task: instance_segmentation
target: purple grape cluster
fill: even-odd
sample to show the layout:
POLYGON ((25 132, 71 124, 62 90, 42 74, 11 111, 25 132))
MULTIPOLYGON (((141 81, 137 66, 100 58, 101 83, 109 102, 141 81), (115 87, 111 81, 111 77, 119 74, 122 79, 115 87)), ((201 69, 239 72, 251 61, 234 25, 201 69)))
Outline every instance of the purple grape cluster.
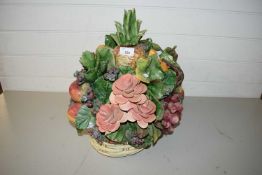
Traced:
POLYGON ((179 125, 181 118, 181 114, 183 110, 182 102, 182 98, 180 94, 173 94, 173 95, 164 99, 164 110, 165 108, 163 119, 162 121, 163 131, 164 134, 172 134, 174 131, 175 127, 179 125))
POLYGON ((78 85, 81 85, 86 82, 85 81, 84 75, 85 71, 83 68, 81 71, 77 71, 74 73, 74 77, 76 77, 78 85))
POLYGON ((92 108, 93 106, 93 100, 95 99, 95 95, 92 89, 90 89, 92 88, 88 89, 87 93, 81 97, 81 102, 86 104, 88 108, 92 108))
POLYGON ((137 131, 133 131, 127 130, 125 134, 125 135, 127 139, 129 144, 135 146, 135 147, 139 147, 143 145, 144 144, 144 140, 145 134, 141 132, 137 131))
POLYGON ((119 69, 118 69, 115 67, 112 68, 107 71, 108 72, 104 74, 104 78, 107 80, 114 82, 117 78, 118 72, 119 74, 119 69))
POLYGON ((144 139, 137 137, 133 137, 129 140, 129 144, 131 145, 138 146, 143 144, 144 143, 144 139))

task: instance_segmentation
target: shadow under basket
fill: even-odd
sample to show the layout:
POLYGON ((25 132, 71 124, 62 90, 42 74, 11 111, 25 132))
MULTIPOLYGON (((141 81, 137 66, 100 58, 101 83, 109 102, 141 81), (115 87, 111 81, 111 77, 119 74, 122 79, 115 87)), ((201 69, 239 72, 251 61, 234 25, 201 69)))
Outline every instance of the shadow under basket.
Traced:
POLYGON ((99 153, 106 156, 111 157, 122 157, 132 155, 137 153, 143 150, 143 148, 139 149, 131 146, 130 145, 116 144, 111 144, 106 142, 102 142, 102 144, 99 144, 95 139, 90 136, 88 136, 90 143, 95 150, 99 153))

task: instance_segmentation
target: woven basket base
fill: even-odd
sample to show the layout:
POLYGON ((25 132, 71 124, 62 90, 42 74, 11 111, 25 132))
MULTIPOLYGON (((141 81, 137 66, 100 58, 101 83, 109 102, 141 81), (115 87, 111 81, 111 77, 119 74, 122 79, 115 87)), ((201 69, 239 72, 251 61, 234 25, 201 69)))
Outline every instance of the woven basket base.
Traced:
POLYGON ((106 156, 111 157, 122 157, 135 154, 143 150, 143 147, 142 149, 138 149, 133 147, 129 145, 116 144, 112 144, 104 142, 100 145, 95 139, 89 136, 88 135, 90 143, 95 150, 99 153, 106 156))

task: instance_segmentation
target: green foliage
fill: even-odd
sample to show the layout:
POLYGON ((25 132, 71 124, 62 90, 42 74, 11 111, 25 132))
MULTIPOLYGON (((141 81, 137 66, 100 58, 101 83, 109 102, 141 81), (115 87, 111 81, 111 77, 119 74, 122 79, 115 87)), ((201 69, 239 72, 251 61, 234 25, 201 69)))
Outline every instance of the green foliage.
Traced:
POLYGON ((115 48, 117 45, 117 44, 114 40, 111 35, 106 35, 105 38, 105 45, 111 48, 115 48))
POLYGON ((113 141, 120 143, 124 143, 126 140, 125 133, 129 128, 127 124, 122 124, 118 130, 114 132, 107 134, 106 135, 107 138, 113 141))
POLYGON ((86 51, 82 53, 82 57, 80 58, 80 62, 84 68, 88 70, 94 68, 96 64, 95 55, 94 53, 89 51, 86 51))
POLYGON ((176 46, 173 46, 173 48, 169 47, 165 48, 164 51, 165 52, 172 56, 174 61, 176 62, 178 57, 178 54, 176 52, 176 46))
POLYGON ((115 58, 113 52, 114 51, 110 48, 105 46, 106 47, 101 47, 97 49, 95 54, 91 52, 87 51, 83 52, 81 59, 80 57, 80 62, 83 66, 85 69, 85 71, 84 76, 87 82, 94 82, 97 78, 103 74, 109 69, 115 66, 115 58))
POLYGON ((171 94, 173 91, 175 87, 176 83, 176 74, 173 70, 169 69, 167 73, 166 71, 164 77, 162 81, 158 81, 150 83, 148 86, 148 88, 151 92, 157 99, 161 99, 171 94))
POLYGON ((96 70, 102 74, 104 73, 111 68, 115 66, 115 58, 113 52, 113 50, 111 48, 107 47, 101 47, 96 50, 96 60, 97 58, 96 66, 96 70))
POLYGON ((148 59, 140 58, 137 61, 136 66, 137 64, 136 70, 136 74, 137 78, 146 83, 151 83, 149 82, 157 80, 161 80, 164 78, 164 74, 161 69, 160 64, 158 60, 157 55, 151 55, 153 56, 149 56, 148 59))
POLYGON ((164 107, 163 102, 158 99, 155 95, 154 92, 150 91, 152 90, 150 89, 147 90, 147 95, 150 100, 153 101, 153 102, 156 106, 156 120, 162 120, 164 112, 164 107))
POLYGON ((134 74, 135 73, 133 69, 134 68, 132 68, 129 66, 119 66, 119 69, 120 73, 119 77, 125 74, 129 74, 127 73, 134 74))
POLYGON ((110 94, 112 90, 112 83, 108 81, 104 80, 103 76, 102 76, 97 79, 96 80, 93 84, 93 90, 97 99, 102 103, 104 104, 108 102, 110 94))
POLYGON ((124 46, 132 46, 136 45, 143 36, 145 34, 146 30, 140 31, 141 21, 136 19, 136 14, 135 9, 131 9, 133 10, 124 11, 124 13, 123 24, 119 23, 120 22, 115 22, 115 24, 117 31, 115 34, 112 34, 110 35, 111 37, 117 45, 124 46))
POLYGON ((78 114, 77 115, 75 123, 76 123, 76 128, 79 130, 83 130, 89 127, 90 126, 94 126, 95 124, 95 118, 90 110, 90 108, 89 108, 85 105, 83 105, 79 110, 78 114))
POLYGON ((154 126, 154 124, 150 124, 148 127, 149 136, 151 137, 153 143, 154 145, 157 141, 162 135, 162 134, 161 130, 154 126))
POLYGON ((160 58, 164 60, 173 65, 175 64, 175 62, 172 56, 168 53, 164 51, 159 55, 160 58))
POLYGON ((147 129, 148 133, 148 135, 144 138, 144 142, 143 147, 146 148, 151 147, 149 146, 153 145, 161 138, 162 134, 161 130, 154 126, 153 122, 151 125, 150 123, 147 129))
POLYGON ((160 46, 158 44, 154 43, 153 42, 151 38, 146 38, 148 39, 142 40, 138 43, 141 44, 143 47, 145 52, 149 52, 151 50, 149 49, 153 49, 157 51, 158 51, 162 50, 160 46))

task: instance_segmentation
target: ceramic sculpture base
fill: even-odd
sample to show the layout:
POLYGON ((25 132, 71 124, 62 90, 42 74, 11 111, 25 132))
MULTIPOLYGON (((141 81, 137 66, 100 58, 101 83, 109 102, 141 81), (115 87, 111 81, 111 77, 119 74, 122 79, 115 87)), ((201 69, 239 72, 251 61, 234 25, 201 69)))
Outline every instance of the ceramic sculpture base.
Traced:
POLYGON ((100 144, 93 138, 89 136, 88 137, 90 143, 95 150, 99 153, 103 155, 105 155, 109 157, 124 157, 126 156, 135 154, 143 150, 144 149, 138 149, 133 147, 129 145, 117 144, 112 144, 104 142, 101 144, 100 144))

